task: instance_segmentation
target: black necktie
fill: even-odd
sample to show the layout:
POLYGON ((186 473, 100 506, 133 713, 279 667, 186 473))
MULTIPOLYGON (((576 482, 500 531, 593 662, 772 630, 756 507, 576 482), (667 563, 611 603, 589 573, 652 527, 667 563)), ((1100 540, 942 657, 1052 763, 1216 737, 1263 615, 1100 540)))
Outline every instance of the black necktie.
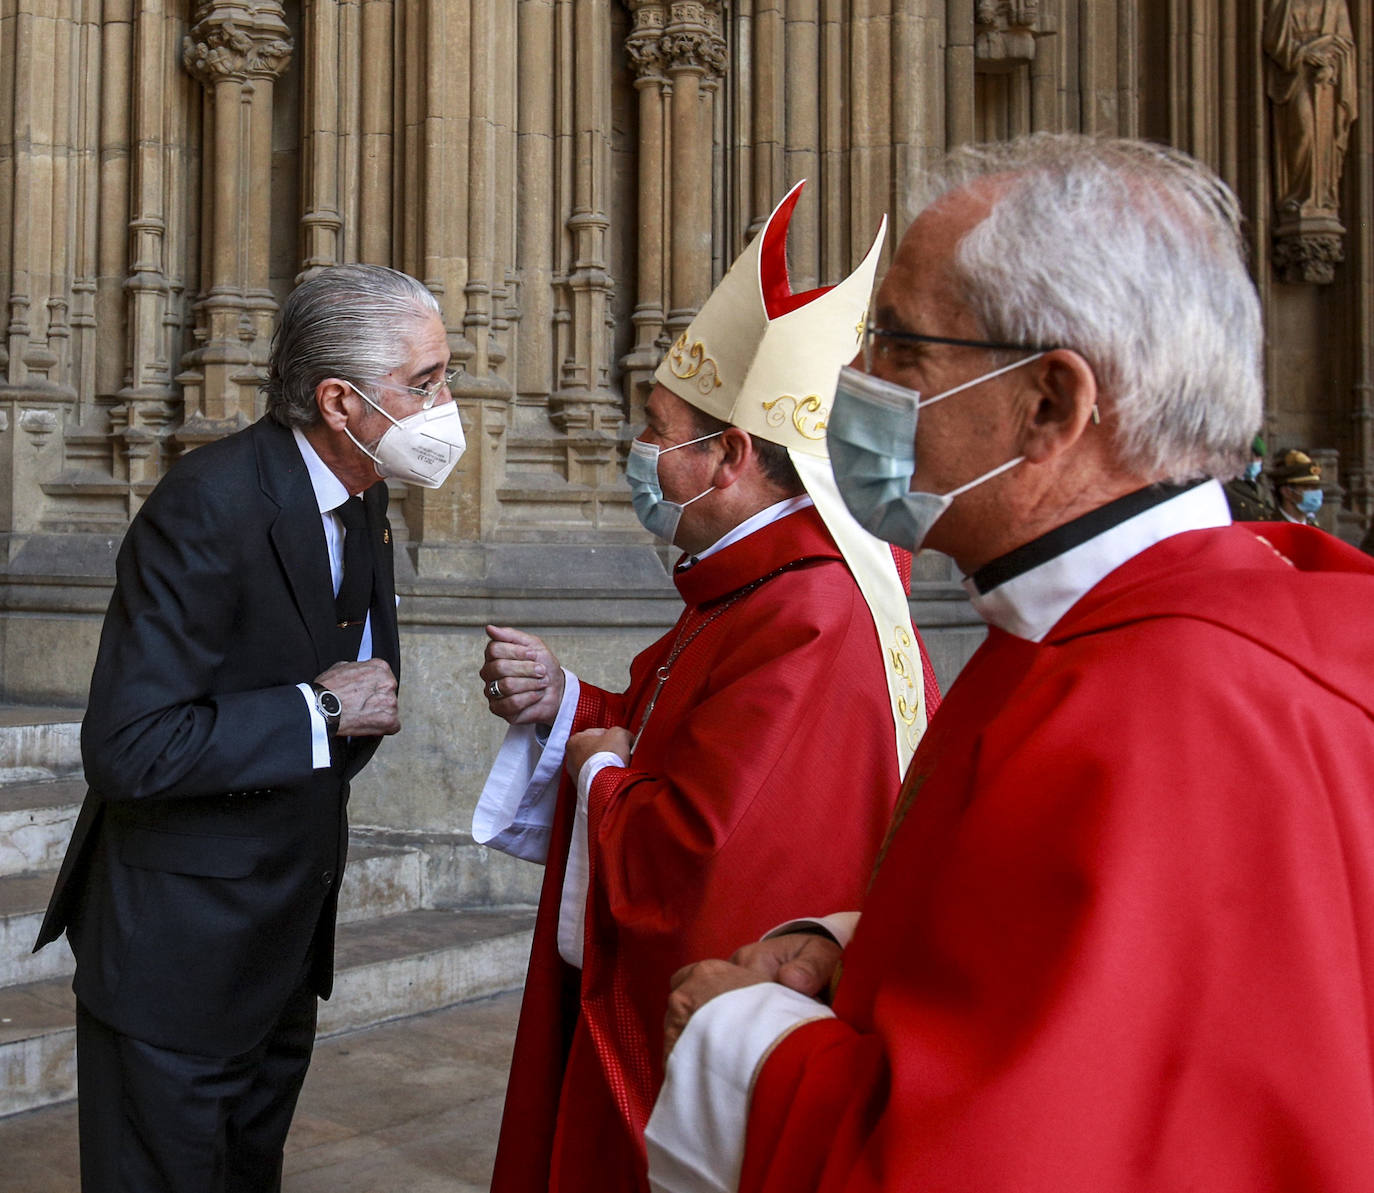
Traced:
POLYGON ((342 639, 343 658, 356 661, 371 600, 373 584, 373 564, 364 504, 361 498, 354 496, 335 509, 345 529, 342 578, 336 598, 336 618, 342 639))

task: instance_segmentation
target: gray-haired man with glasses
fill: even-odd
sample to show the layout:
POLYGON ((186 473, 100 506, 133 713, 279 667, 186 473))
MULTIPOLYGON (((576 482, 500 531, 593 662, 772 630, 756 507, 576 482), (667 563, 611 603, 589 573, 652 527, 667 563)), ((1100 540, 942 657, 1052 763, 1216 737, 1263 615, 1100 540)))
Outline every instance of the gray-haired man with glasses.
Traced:
POLYGON ((972 1193, 1365 1192, 1374 1155, 1374 996, 1374 635, 1374 562, 1316 529, 1280 523, 1233 524, 1220 483, 1243 468, 1262 413, 1262 321, 1234 195, 1210 169, 1178 152, 1141 142, 1044 135, 953 153, 878 290, 862 368, 842 369, 828 426, 830 460, 848 509, 869 531, 911 550, 935 548, 951 556, 989 633, 948 694, 908 767, 892 830, 857 917, 831 906, 794 909, 827 918, 681 971, 667 1008, 667 1074, 645 1136, 655 1190, 940 1190, 972 1193))
POLYGON ((328 997, 332 983, 335 914, 346 849, 348 785, 386 735, 397 733, 399 650, 386 479, 440 485, 463 452, 463 430, 449 389, 450 352, 437 301, 419 281, 390 269, 362 265, 326 268, 287 298, 271 356, 265 418, 176 461, 131 524, 120 552, 81 735, 88 791, 37 946, 66 931, 75 954, 82 1188, 107 1193, 255 1193, 280 1189, 283 1144, 312 1050, 318 997, 328 997))

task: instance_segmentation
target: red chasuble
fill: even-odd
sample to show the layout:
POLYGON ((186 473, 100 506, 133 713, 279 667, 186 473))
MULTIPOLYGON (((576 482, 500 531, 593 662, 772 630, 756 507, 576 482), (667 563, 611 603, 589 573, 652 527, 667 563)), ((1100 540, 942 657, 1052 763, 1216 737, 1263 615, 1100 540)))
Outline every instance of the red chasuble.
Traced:
MULTIPOLYGON (((620 696, 583 684, 573 730, 618 725, 642 732, 628 767, 601 770, 589 797, 589 890, 582 971, 564 964, 557 951, 557 921, 575 802, 575 786, 565 777, 552 835, 492 1186, 495 1193, 565 1190, 612 1191, 647 1187, 642 1131, 662 1079, 662 1026, 671 974, 701 956, 726 955, 810 906, 854 906, 862 894, 899 790, 894 728, 881 652, 869 609, 815 509, 809 507, 761 529, 675 576, 686 607, 675 628, 633 661, 629 691, 620 696)), ((929 708, 939 701, 922 647, 929 708)))
POLYGON ((1259 523, 1176 535, 1129 561, 1084 596, 1039 645, 994 630, 951 690, 913 761, 902 799, 913 796, 869 897, 836 994, 837 1020, 802 1027, 783 1040, 762 1068, 752 1098, 742 1190, 885 1190, 996 1193, 1297 1193, 1368 1193, 1374 1181, 1374 562, 1316 530, 1259 523))

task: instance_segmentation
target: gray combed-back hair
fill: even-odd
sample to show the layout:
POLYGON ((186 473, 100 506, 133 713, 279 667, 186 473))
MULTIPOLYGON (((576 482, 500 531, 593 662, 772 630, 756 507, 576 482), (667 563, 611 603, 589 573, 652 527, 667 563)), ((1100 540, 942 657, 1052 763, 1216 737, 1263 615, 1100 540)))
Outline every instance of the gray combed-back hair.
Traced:
POLYGON ((272 342, 268 378, 264 386, 267 413, 277 422, 287 427, 304 427, 319 423, 320 415, 315 399, 316 386, 326 378, 337 377, 360 384, 376 380, 406 362, 406 336, 430 314, 441 314, 436 298, 421 282, 401 272, 378 265, 348 264, 328 267, 295 287, 283 305, 280 322, 272 342))
POLYGON ((1261 307, 1248 271, 1238 201, 1220 177, 1181 151, 1144 142, 1060 134, 1038 134, 1011 142, 957 148, 928 183, 927 203, 986 179, 992 185, 992 212, 959 243, 953 267, 968 304, 989 340, 1069 347, 1087 359, 1098 382, 1103 413, 1114 425, 1122 465, 1150 480, 1186 480, 1200 476, 1233 477, 1243 469, 1262 416, 1261 307))

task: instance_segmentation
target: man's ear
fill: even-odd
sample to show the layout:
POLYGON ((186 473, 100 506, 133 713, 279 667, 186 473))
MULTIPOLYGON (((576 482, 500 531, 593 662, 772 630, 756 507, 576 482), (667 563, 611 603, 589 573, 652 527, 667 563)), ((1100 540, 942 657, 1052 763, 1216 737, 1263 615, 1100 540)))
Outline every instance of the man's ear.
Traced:
POLYGON ((1020 453, 1031 462, 1042 463, 1072 446, 1095 419, 1099 396, 1095 377, 1086 359, 1070 349, 1054 349, 1028 367, 1031 383, 1031 401, 1021 433, 1020 453))
POLYGON ((755 459, 755 455, 752 438, 747 432, 735 427, 730 427, 721 434, 718 441, 722 450, 722 454, 712 478, 715 489, 724 489, 733 485, 740 479, 751 460, 755 459))
POLYGON ((342 433, 349 416, 348 401, 355 396, 353 390, 344 382, 336 378, 326 378, 316 386, 315 399, 324 423, 333 431, 342 433))

